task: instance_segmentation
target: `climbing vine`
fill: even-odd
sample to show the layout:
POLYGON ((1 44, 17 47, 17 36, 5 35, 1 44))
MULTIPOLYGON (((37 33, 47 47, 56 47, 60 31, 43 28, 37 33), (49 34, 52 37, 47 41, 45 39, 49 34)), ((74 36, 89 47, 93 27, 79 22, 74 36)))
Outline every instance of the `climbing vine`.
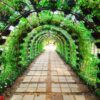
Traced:
POLYGON ((47 29, 53 31, 55 30, 58 33, 63 35, 63 37, 66 37, 66 41, 62 39, 64 42, 61 43, 61 42, 57 44, 57 51, 65 58, 66 62, 67 62, 71 65, 73 69, 77 70, 77 62, 76 62, 78 58, 76 54, 76 48, 78 45, 79 53, 82 57, 80 62, 79 63, 79 71, 78 73, 86 83, 95 87, 96 83, 96 74, 98 70, 96 66, 98 62, 98 58, 92 55, 91 50, 91 46, 92 40, 91 31, 90 31, 87 29, 85 27, 83 22, 75 23, 68 19, 64 17, 64 15, 59 13, 57 14, 52 14, 52 12, 45 10, 47 11, 40 12, 38 17, 35 13, 34 13, 29 16, 27 17, 29 18, 22 18, 19 23, 15 28, 10 34, 5 44, 4 45, 4 49, 5 49, 2 54, 2 59, 3 65, 5 68, 5 69, 0 76, 0 92, 2 92, 4 88, 5 88, 10 85, 13 84, 14 80, 22 73, 22 70, 25 70, 33 59, 35 59, 37 55, 39 55, 43 50, 42 44, 40 43, 41 44, 37 46, 38 43, 37 43, 35 39, 38 34, 41 34, 42 31, 47 29), (78 37, 78 41, 80 43, 76 46, 72 37, 71 33, 75 33, 78 37), (23 36, 24 35, 26 36, 23 38, 23 43, 19 43, 20 38, 23 36), (27 31, 29 29, 33 30, 30 32, 25 33, 26 29, 27 31), (32 52, 35 53, 35 55, 32 54, 32 52), (64 54, 65 52, 66 54, 66 55, 64 54), (19 58, 20 60, 20 61, 18 60, 19 58), (20 65, 20 67, 17 66, 20 65), (42 50, 37 50, 40 49, 42 50), (40 51, 38 52, 35 51, 40 51), (68 58, 66 57, 69 56, 68 58), (94 75, 93 73, 94 71, 94 75))

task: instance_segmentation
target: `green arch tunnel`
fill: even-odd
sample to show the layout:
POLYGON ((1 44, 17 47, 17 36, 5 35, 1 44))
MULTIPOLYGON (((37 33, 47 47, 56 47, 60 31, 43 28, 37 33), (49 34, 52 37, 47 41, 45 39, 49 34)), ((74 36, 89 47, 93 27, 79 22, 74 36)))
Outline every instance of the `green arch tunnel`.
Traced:
POLYGON ((75 23, 63 15, 61 14, 53 14, 52 12, 48 11, 43 11, 38 14, 38 16, 34 13, 30 14, 27 18, 21 18, 19 23, 10 34, 7 38, 6 42, 5 43, 2 47, 3 47, 3 51, 1 55, 2 63, 2 65, 4 69, 1 73, 0 76, 0 92, 3 92, 4 88, 5 88, 13 84, 13 83, 19 75, 23 74, 22 73, 37 56, 41 54, 44 50, 44 42, 49 40, 50 39, 55 40, 56 50, 65 61, 65 62, 69 64, 85 82, 86 83, 91 86, 95 88, 96 88, 96 81, 97 75, 96 77, 98 70, 97 65, 99 61, 98 62, 98 58, 93 55, 91 51, 92 47, 92 42, 93 44, 91 33, 90 31, 86 29, 84 25, 80 23, 75 23))

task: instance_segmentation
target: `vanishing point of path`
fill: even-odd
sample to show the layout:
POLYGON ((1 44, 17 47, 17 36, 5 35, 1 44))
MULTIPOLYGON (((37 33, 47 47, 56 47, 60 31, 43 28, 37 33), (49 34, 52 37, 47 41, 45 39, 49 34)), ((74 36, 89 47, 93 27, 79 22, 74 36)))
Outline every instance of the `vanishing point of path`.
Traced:
POLYGON ((95 96, 90 92, 86 85, 83 84, 78 77, 68 65, 64 63, 64 62, 55 51, 49 51, 51 50, 47 51, 46 51, 43 53, 32 63, 22 77, 18 77, 22 79, 18 81, 19 83, 15 86, 13 87, 12 92, 13 90, 13 95, 8 99, 6 100, 96 100, 95 96))

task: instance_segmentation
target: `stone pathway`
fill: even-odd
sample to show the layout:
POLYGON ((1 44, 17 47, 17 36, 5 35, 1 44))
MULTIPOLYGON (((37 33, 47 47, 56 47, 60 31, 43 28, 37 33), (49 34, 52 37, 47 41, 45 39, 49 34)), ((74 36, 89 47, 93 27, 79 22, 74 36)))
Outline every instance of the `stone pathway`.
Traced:
POLYGON ((84 85, 73 71, 69 66, 64 63, 64 62, 58 55, 55 51, 46 51, 36 59, 30 66, 27 71, 23 76, 23 80, 19 82, 21 83, 16 87, 16 88, 10 100, 96 100, 96 98, 90 92, 87 87, 87 86, 84 85))

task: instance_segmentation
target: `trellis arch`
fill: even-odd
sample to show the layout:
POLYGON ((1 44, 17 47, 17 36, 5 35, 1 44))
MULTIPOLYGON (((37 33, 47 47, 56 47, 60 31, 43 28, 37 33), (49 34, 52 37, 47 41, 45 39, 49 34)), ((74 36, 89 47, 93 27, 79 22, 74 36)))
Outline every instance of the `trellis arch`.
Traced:
MULTIPOLYGON (((17 67, 18 69, 16 69, 17 63, 16 65, 15 61, 16 63, 16 56, 19 56, 16 54, 20 52, 16 51, 15 51, 18 45, 19 38, 23 35, 23 32, 29 29, 31 30, 34 29, 34 32, 38 33, 40 29, 41 30, 51 29, 53 31, 55 30, 61 33, 67 37, 68 39, 68 36, 72 37, 66 32, 69 32, 77 34, 79 42, 79 48, 81 52, 79 53, 81 54, 83 58, 81 63, 80 66, 80 73, 82 72, 86 77, 87 73, 85 73, 85 70, 90 67, 91 67, 95 66, 91 64, 93 60, 93 58, 91 58, 91 35, 90 31, 87 30, 84 26, 79 23, 75 23, 70 20, 69 20, 62 15, 58 14, 54 14, 54 16, 51 12, 45 13, 43 10, 39 15, 39 16, 34 15, 36 14, 32 14, 27 18, 28 19, 22 18, 19 23, 15 28, 10 34, 5 44, 5 50, 2 55, 3 59, 3 63, 5 67, 5 69, 0 76, 0 80, 1 79, 3 80, 2 85, 4 81, 5 82, 7 76, 11 77, 10 76, 11 72, 13 75, 19 68, 18 74, 19 72, 20 74, 23 69, 21 71, 19 67, 17 67), (8 68, 10 68, 10 71, 8 71, 8 68), (58 15, 59 19, 56 18, 58 15), (42 17, 45 15, 45 18, 42 17), (87 47, 89 48, 86 48, 87 47)), ((27 64, 26 65, 27 67, 27 64)))

